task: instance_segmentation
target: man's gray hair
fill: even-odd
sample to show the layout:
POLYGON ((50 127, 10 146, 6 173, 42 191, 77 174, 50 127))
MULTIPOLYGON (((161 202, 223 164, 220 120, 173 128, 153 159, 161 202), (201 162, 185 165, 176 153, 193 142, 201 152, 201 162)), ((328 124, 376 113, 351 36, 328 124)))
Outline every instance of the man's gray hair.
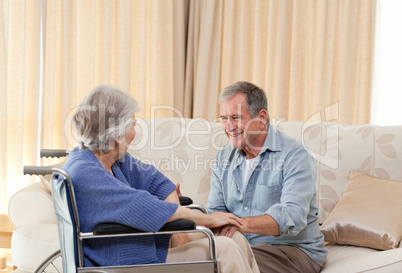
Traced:
POLYGON ((268 128, 270 118, 269 118, 267 97, 264 91, 259 87, 251 83, 244 81, 239 81, 223 89, 220 95, 219 100, 220 104, 232 98, 237 94, 241 93, 246 95, 246 109, 252 118, 255 118, 259 113, 263 109, 267 111, 267 121, 266 125, 268 128))
POLYGON ((106 153, 115 147, 115 140, 127 134, 131 127, 133 122, 134 113, 140 111, 137 102, 127 93, 109 85, 101 85, 96 87, 89 93, 88 93, 79 106, 72 119, 72 126, 78 138, 78 141, 81 149, 89 149, 95 151, 100 151, 106 153))

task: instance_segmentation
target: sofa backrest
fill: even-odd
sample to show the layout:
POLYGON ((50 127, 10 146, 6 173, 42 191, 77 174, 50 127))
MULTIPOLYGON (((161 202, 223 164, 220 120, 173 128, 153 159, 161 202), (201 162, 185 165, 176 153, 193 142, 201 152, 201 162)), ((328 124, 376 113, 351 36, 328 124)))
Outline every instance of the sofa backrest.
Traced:
POLYGON ((221 128, 221 124, 200 119, 158 118, 156 119, 137 120, 136 131, 136 136, 129 150, 132 155, 144 162, 153 165, 166 176, 174 182, 181 184, 181 190, 183 194, 192 198, 195 203, 206 204, 210 187, 211 166, 217 152, 227 143, 227 139, 221 128))
POLYGON ((300 140, 309 150, 315 159, 317 170, 317 182, 316 180, 318 199, 320 223, 324 221, 340 199, 348 180, 348 176, 350 172, 356 170, 365 172, 370 175, 384 179, 389 179, 398 181, 402 181, 402 126, 385 126, 365 125, 357 126, 341 125, 333 123, 282 122, 277 125, 278 129, 283 131, 290 136, 300 140))
MULTIPOLYGON (((380 178, 402 181, 402 126, 377 126, 373 125, 347 126, 334 123, 284 122, 280 122, 272 125, 288 135, 301 141, 314 157, 317 169, 317 188, 320 223, 324 221, 340 199, 348 179, 349 171, 358 170, 380 178)), ((130 153, 141 160, 155 166, 172 181, 181 183, 182 194, 190 196, 197 203, 206 204, 210 185, 211 165, 218 150, 226 144, 227 140, 220 123, 210 122, 200 119, 158 118, 153 120, 139 120, 136 127, 137 135, 134 143, 130 148, 130 153)))

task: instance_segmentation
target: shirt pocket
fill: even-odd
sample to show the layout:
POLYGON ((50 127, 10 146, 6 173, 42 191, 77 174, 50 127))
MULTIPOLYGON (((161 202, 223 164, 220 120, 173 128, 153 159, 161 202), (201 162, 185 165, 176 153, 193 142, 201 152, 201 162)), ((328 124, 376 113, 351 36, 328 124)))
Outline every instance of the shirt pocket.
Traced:
POLYGON ((280 203, 281 195, 281 189, 279 185, 275 184, 274 183, 270 184, 257 183, 255 194, 255 205, 259 208, 259 212, 263 213, 267 211, 271 206, 275 204, 280 203))

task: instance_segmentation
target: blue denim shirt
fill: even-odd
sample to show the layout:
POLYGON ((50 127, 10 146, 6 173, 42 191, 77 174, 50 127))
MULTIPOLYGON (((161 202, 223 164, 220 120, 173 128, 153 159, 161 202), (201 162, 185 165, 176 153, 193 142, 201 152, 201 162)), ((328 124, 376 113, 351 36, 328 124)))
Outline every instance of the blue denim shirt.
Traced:
POLYGON ((318 219, 318 209, 316 203, 316 173, 314 161, 310 154, 306 151, 300 142, 269 126, 268 133, 263 146, 259 154, 259 164, 252 173, 244 194, 241 189, 242 181, 241 163, 246 159, 242 150, 233 148, 228 144, 219 151, 213 166, 211 178, 211 189, 208 200, 207 208, 209 212, 221 211, 230 212, 241 218, 254 216, 269 215, 276 221, 280 229, 280 236, 268 236, 256 234, 244 234, 252 246, 261 243, 281 245, 288 245, 297 247, 303 251, 318 264, 322 266, 327 254, 327 250, 324 246, 324 238, 319 228, 318 219))

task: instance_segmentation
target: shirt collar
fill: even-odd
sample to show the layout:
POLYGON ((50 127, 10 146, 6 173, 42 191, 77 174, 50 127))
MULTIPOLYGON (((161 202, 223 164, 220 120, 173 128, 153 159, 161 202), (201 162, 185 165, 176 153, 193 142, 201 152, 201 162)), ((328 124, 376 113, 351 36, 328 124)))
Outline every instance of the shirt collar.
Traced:
POLYGON ((260 154, 261 154, 267 151, 278 152, 282 151, 281 150, 282 143, 282 139, 279 132, 273 127, 270 124, 269 126, 268 133, 265 140, 262 148, 260 152, 260 154))

